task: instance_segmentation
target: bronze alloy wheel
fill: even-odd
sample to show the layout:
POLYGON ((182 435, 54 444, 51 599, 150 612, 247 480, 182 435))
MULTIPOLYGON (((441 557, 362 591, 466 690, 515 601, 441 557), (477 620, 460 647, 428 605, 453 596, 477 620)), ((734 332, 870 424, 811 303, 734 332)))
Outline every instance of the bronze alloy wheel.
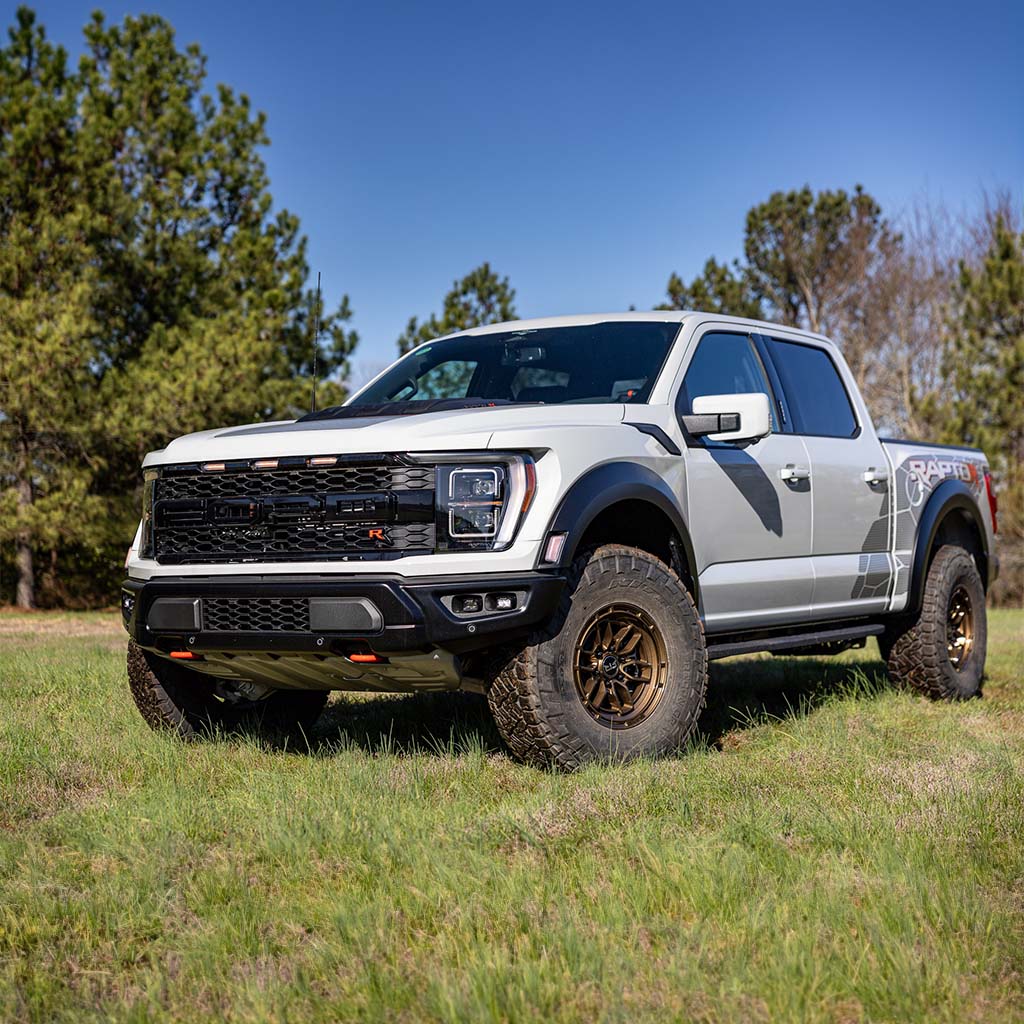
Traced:
POLYGON ((638 608, 625 604, 616 604, 603 609, 590 618, 582 630, 575 646, 573 671, 576 689, 583 706, 594 719, 610 729, 628 729, 649 719, 664 693, 668 667, 666 647, 661 632, 651 617, 638 608))
POLYGON ((970 595, 964 585, 959 585, 953 591, 949 599, 946 628, 947 650, 950 662, 957 671, 961 671, 971 654, 974 643, 974 618, 970 595))

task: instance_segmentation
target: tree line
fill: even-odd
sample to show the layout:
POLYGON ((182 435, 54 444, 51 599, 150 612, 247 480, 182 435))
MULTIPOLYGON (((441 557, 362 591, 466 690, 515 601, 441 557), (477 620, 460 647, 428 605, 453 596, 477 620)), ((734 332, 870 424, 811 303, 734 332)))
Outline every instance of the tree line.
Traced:
MULTIPOLYGON (((84 54, 74 69, 28 8, 19 9, 0 60, 0 598, 24 606, 105 604, 115 591, 126 544, 137 518, 140 459, 178 434, 227 423, 294 416, 305 408, 312 378, 312 321, 321 314, 319 397, 323 405, 342 401, 357 340, 347 295, 332 311, 318 310, 299 220, 273 204, 261 150, 268 142, 265 118, 226 85, 207 90, 205 59, 197 46, 179 47, 167 21, 147 14, 112 26, 96 13, 84 29, 84 54)), ((771 320, 824 332, 840 343, 879 424, 917 438, 984 446, 1001 485, 1001 534, 1010 542, 1002 594, 1018 601, 1024 592, 1024 476, 1024 233, 1012 202, 999 196, 965 224, 932 207, 893 222, 860 186, 846 190, 778 192, 746 213, 741 258, 725 263, 712 257, 690 282, 671 273, 660 309, 692 308, 771 320)), ((410 320, 397 345, 399 351, 452 331, 516 317, 515 292, 508 280, 485 263, 454 282, 438 313, 410 320)))

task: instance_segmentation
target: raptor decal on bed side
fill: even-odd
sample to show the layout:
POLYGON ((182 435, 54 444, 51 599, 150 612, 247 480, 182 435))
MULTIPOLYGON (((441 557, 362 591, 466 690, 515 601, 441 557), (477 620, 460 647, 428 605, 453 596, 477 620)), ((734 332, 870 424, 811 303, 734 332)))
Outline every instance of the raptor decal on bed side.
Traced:
POLYGON ((960 480, 978 494, 983 490, 986 465, 983 455, 975 458, 965 455, 953 456, 918 450, 918 446, 886 442, 885 446, 894 463, 894 514, 895 522, 894 555, 896 572, 891 611, 901 611, 906 607, 911 579, 911 566, 919 521, 929 496, 939 484, 948 479, 960 480))

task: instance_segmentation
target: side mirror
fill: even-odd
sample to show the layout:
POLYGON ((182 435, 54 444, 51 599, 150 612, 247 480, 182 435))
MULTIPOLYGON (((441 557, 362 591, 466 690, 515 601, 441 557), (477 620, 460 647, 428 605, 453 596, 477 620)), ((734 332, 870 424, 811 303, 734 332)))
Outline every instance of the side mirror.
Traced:
POLYGON ((709 440, 731 442, 757 441, 771 433, 771 416, 768 396, 762 392, 748 394, 714 395, 695 397, 692 404, 692 414, 682 416, 683 425, 692 436, 706 436, 709 440))

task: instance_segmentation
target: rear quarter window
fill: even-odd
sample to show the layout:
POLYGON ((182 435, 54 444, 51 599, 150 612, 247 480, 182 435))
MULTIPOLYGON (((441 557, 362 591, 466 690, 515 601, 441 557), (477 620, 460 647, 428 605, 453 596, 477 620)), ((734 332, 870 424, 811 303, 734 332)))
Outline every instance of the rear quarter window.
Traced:
POLYGON ((858 423, 848 394, 835 364, 827 351, 812 346, 769 338, 767 343, 771 358, 782 384, 797 434, 834 437, 852 437, 858 433, 858 423))

